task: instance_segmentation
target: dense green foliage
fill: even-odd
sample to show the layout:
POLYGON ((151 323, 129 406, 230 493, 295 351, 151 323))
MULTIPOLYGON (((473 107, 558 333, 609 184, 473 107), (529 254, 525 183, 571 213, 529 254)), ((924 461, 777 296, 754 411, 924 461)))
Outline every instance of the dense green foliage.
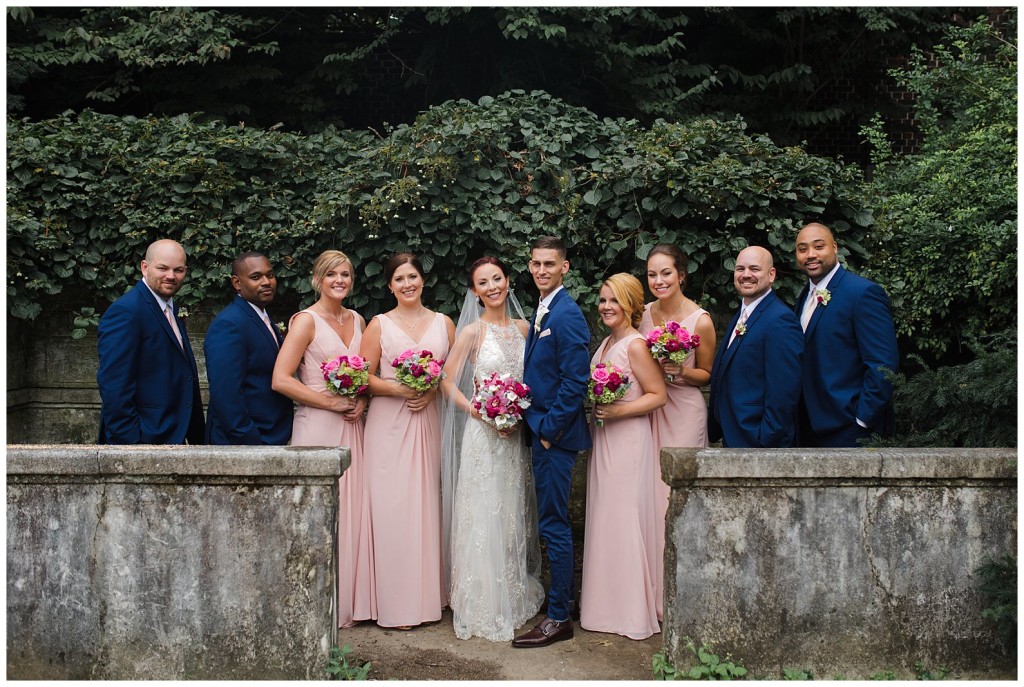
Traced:
POLYGON ((908 68, 893 73, 917 99, 914 111, 924 136, 920 154, 899 158, 892 156, 880 119, 866 132, 875 145, 878 168, 870 190, 877 223, 869 247, 875 255, 867 272, 884 285, 892 300, 898 334, 931 361, 948 352, 954 358, 985 334, 1016 328, 1017 295, 1017 46, 1009 40, 1016 36, 1016 16, 1012 12, 999 32, 983 19, 968 27, 949 30, 946 40, 928 56, 916 51, 908 68))
POLYGON ((289 128, 320 129, 325 125, 378 128, 381 121, 410 122, 417 112, 453 98, 476 99, 513 89, 542 90, 603 116, 625 116, 649 124, 659 117, 672 121, 712 114, 729 120, 738 113, 756 130, 787 144, 799 143, 808 126, 844 120, 854 127, 873 112, 887 108, 885 94, 874 89, 892 56, 904 56, 913 40, 927 44, 954 12, 946 8, 798 7, 379 7, 85 8, 10 8, 8 16, 8 81, 12 111, 46 119, 68 108, 95 107, 105 112, 141 116, 203 112, 235 122, 239 117, 264 128, 279 121, 289 128), (381 55, 402 68, 387 72, 375 69, 381 55))
POLYGON ((931 447, 1015 447, 1017 443, 1017 392, 1016 331, 991 337, 971 345, 975 356, 970 362, 930 369, 918 355, 911 356, 923 369, 910 377, 900 374, 895 377, 894 403, 896 411, 896 431, 893 437, 878 441, 876 445, 931 447))
MULTIPOLYGON (((779 291, 791 301, 800 286, 790 267, 796 228, 809 219, 826 218, 842 238, 844 253, 859 263, 865 257, 860 242, 873 218, 861 205, 858 170, 745 134, 740 121, 696 120, 686 125, 658 122, 646 129, 634 121, 603 119, 541 93, 512 92, 495 98, 447 102, 381 138, 331 130, 312 136, 219 125, 182 116, 168 119, 121 118, 86 112, 41 122, 8 120, 8 304, 14 317, 33 319, 51 294, 88 292, 83 301, 110 301, 137 280, 137 266, 147 244, 161 235, 177 239, 189 249, 190 277, 181 295, 187 305, 224 297, 230 260, 247 248, 266 252, 278 270, 282 293, 309 294, 308 272, 315 256, 328 246, 346 250, 356 264, 357 282, 351 305, 369 315, 391 306, 381 276, 383 259, 405 248, 419 253, 428 272, 426 302, 450 314, 462 304, 465 265, 486 252, 504 255, 515 272, 524 272, 530 240, 545 233, 563 235, 572 247, 569 287, 593 305, 601 277, 620 270, 641 274, 648 249, 658 241, 676 242, 691 256, 691 295, 709 305, 731 306, 737 301, 731 283, 732 259, 745 244, 756 243, 772 248, 783 276, 779 291)), ((529 277, 520 273, 519 285, 531 289, 529 277)))
POLYGON ((995 559, 989 558, 975 571, 979 578, 978 589, 990 603, 983 611, 982 615, 995 623, 1001 640, 1007 650, 1016 656, 1017 650, 1017 558, 1011 554, 1005 554, 995 559))

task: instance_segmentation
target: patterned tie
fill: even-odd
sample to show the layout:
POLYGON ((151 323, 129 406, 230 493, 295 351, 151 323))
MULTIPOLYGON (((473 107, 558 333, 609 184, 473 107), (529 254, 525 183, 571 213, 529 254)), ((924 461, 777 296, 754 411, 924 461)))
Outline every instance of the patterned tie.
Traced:
POLYGON ((808 299, 805 304, 801 317, 801 326, 804 331, 806 330, 812 315, 818 303, 817 290, 809 287, 809 292, 808 299))
POLYGON ((167 320, 178 341, 180 347, 184 350, 183 341, 172 312, 172 308, 169 302, 165 307, 164 312, 167 320))
POLYGON ((261 310, 260 313, 261 318, 267 327, 271 334, 274 342, 278 349, 280 348, 280 344, 278 340, 276 332, 272 324, 268 315, 265 310, 261 310))

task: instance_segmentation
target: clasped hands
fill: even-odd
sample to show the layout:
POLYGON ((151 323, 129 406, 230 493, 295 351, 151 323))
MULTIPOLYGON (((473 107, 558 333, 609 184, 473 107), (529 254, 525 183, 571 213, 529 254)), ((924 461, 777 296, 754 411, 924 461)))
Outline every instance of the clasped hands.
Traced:
POLYGON ((328 410, 340 413, 347 422, 356 422, 363 414, 366 408, 367 402, 367 397, 363 395, 354 397, 339 395, 332 395, 328 401, 328 410))

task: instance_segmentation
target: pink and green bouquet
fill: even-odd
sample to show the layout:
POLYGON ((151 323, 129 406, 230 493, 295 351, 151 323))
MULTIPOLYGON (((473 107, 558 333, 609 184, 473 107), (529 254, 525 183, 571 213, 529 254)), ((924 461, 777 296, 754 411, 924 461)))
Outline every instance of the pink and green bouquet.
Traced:
POLYGON ((652 356, 656 359, 681 365, 685 361, 692 351, 700 346, 700 337, 696 334, 690 334, 686 328, 674 321, 667 321, 660 327, 654 328, 647 334, 645 342, 652 356))
POLYGON ((418 352, 410 349, 403 352, 390 363, 395 369, 396 378, 399 382, 417 391, 427 391, 439 384, 444 374, 442 370, 444 363, 443 359, 435 360, 432 352, 425 349, 418 352))
POLYGON ((500 431, 511 429, 522 419, 523 413, 531 404, 528 387, 508 373, 500 374, 494 372, 485 381, 476 383, 477 390, 470 404, 477 410, 484 422, 491 425, 500 431))
POLYGON ((367 392, 368 388, 369 374, 365 360, 359 356, 355 355, 349 356, 342 355, 321 364, 321 369, 328 389, 338 395, 353 397, 367 392))
MULTIPOLYGON (((609 362, 602 362, 592 367, 588 387, 587 400, 594 404, 610 404, 622 398, 631 386, 629 378, 620 368, 609 362)), ((598 419, 595 424, 600 428, 604 424, 602 420, 598 419)))

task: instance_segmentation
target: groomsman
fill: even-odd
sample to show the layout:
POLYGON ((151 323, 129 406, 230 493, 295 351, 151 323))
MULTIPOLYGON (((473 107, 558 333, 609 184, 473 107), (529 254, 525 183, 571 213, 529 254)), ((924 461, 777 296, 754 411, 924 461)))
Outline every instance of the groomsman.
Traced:
POLYGON ((187 270, 185 249, 174 240, 157 240, 149 246, 140 266, 142 278, 135 287, 116 300, 103 314, 98 327, 98 345, 99 363, 97 378, 102 404, 98 444, 201 444, 204 440, 205 430, 197 367, 185 327, 173 298, 183 285, 187 270))
POLYGON ((525 416, 532 448, 534 479, 538 500, 539 535, 546 543, 551 579, 546 617, 529 632, 514 638, 512 646, 518 648, 540 647, 574 637, 574 627, 569 607, 573 596, 574 555, 568 504, 572 469, 578 452, 590 448, 591 443, 583 408, 590 371, 590 332, 582 311, 561 284, 569 268, 564 242, 557 238, 548 236, 537 239, 532 246, 529 268, 539 292, 540 301, 528 332, 524 356, 524 381, 531 391, 532 403, 525 416))
POLYGON ((271 321, 266 310, 276 295, 277 280, 269 260, 261 253, 247 252, 238 256, 232 264, 231 282, 236 294, 234 300, 218 314, 209 327, 204 343, 210 395, 207 424, 207 441, 211 444, 226 445, 284 445, 290 440, 292 426, 292 401, 271 389, 273 369, 282 340, 281 334, 271 321))
POLYGON ((734 316, 719 348, 714 364, 710 384, 709 434, 712 440, 722 437, 725 447, 772 448, 794 446, 796 414, 799 399, 803 337, 796 317, 771 289, 776 273, 771 254, 762 247, 747 247, 735 258, 734 285, 742 299, 741 308, 734 316))
POLYGON ((796 240, 796 266, 809 277, 793 309, 804 331, 803 389, 799 413, 799 445, 807 447, 852 447, 874 433, 885 434, 890 431, 894 420, 891 407, 892 385, 885 377, 885 370, 897 371, 899 359, 894 325, 887 296, 878 284, 847 271, 838 263, 838 247, 830 228, 818 223, 809 223, 801 229, 796 240))

